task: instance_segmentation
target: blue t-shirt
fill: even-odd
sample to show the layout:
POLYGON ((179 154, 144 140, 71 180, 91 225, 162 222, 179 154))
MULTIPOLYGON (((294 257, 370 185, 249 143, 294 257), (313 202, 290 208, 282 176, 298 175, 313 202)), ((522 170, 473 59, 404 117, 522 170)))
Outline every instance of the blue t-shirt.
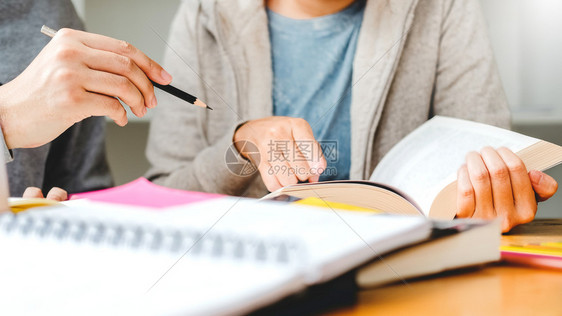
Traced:
MULTIPOLYGON (((276 116, 298 117, 307 120, 311 126, 315 137, 321 144, 328 165, 320 180, 348 179, 351 159, 351 135, 350 116, 353 62, 365 6, 365 0, 356 0, 353 4, 338 13, 311 19, 299 20, 288 18, 268 10, 269 27, 272 55, 273 79, 273 111, 276 116)), ((303 148, 308 148, 305 143, 303 148)))

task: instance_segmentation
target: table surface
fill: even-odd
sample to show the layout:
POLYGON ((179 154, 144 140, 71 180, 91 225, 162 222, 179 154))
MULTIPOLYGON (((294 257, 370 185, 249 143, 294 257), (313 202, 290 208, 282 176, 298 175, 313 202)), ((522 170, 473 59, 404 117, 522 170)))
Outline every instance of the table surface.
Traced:
MULTIPOLYGON (((418 315, 422 314, 443 315, 562 315, 562 271, 510 265, 499 263, 483 267, 443 273, 433 276, 409 281, 405 284, 395 284, 359 292, 358 303, 354 306, 333 311, 330 315, 418 315)), ((562 241, 562 219, 538 219, 531 223, 517 227, 502 237, 502 244, 557 241, 562 241)))

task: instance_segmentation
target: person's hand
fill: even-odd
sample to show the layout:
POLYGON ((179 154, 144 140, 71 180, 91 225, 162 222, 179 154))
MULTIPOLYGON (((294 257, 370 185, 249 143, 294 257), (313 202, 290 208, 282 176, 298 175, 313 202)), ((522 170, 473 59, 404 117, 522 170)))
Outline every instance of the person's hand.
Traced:
POLYGON ((172 78, 163 68, 129 43, 100 35, 69 29, 61 29, 26 69, 16 78, 0 87, 0 123, 8 149, 19 148, 36 147, 51 141, 75 123, 91 116, 108 116, 122 127, 127 123, 126 111, 119 102, 117 97, 129 106, 134 114, 140 117, 144 116, 147 107, 152 108, 157 104, 153 86, 148 78, 161 84, 169 84, 172 78))
POLYGON ((233 139, 238 151, 247 159, 252 160, 252 156, 242 150, 243 141, 248 141, 256 145, 260 154, 260 160, 258 168, 264 183, 269 191, 273 191, 285 186, 305 181, 317 182, 320 175, 326 167, 326 162, 319 144, 315 139, 311 127, 304 119, 285 117, 270 117, 251 121, 242 125, 236 132, 233 139))
POLYGON ((45 198, 50 200, 59 201, 65 201, 68 199, 68 195, 66 191, 62 189, 57 187, 53 187, 48 193, 46 197, 44 197, 42 192, 40 188, 34 187, 28 187, 24 192, 22 197, 25 198, 45 198))
POLYGON ((557 190, 558 184, 553 178, 539 171, 527 171, 526 167, 519 157, 507 148, 500 148, 496 150, 490 147, 484 147, 480 153, 472 152, 466 155, 466 163, 458 170, 457 181, 457 217, 465 218, 470 217, 489 219, 498 217, 502 218, 502 231, 506 232, 517 225, 532 221, 537 211, 537 202, 546 200, 554 195, 557 190))

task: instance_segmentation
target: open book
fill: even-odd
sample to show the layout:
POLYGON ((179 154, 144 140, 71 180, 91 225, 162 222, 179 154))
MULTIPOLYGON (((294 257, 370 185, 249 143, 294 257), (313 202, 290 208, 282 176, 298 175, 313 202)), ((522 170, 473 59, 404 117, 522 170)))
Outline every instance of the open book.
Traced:
MULTIPOLYGON (((102 203, 86 199, 73 201, 66 206, 29 210, 25 212, 0 214, 0 252, 3 258, 0 279, 0 315, 204 315, 245 314, 316 285, 327 282, 385 253, 429 238, 432 224, 423 218, 348 212, 230 197, 215 197, 190 204, 155 209, 131 205, 102 203)), ((128 190, 122 186, 120 192, 128 190)))
POLYGON ((479 151, 486 146, 509 148, 521 158, 529 170, 545 170, 562 162, 562 147, 548 142, 503 129, 480 123, 445 117, 436 116, 415 130, 393 147, 377 166, 368 181, 332 181, 310 184, 300 184, 284 187, 264 197, 264 199, 273 199, 283 196, 302 198, 315 197, 327 201, 348 204, 396 214, 423 215, 433 218, 444 219, 453 219, 456 213, 456 177, 458 168, 463 164, 466 154, 471 151, 479 151))

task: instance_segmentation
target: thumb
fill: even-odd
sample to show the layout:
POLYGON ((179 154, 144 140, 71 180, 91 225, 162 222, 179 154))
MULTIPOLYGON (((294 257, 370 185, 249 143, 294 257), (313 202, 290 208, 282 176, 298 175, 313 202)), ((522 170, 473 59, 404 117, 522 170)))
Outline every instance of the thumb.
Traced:
POLYGON ((555 194, 558 188, 558 184, 555 179, 548 175, 539 171, 533 170, 529 172, 529 176, 531 181, 532 186, 537 196, 537 201, 541 202, 547 200, 555 194))

